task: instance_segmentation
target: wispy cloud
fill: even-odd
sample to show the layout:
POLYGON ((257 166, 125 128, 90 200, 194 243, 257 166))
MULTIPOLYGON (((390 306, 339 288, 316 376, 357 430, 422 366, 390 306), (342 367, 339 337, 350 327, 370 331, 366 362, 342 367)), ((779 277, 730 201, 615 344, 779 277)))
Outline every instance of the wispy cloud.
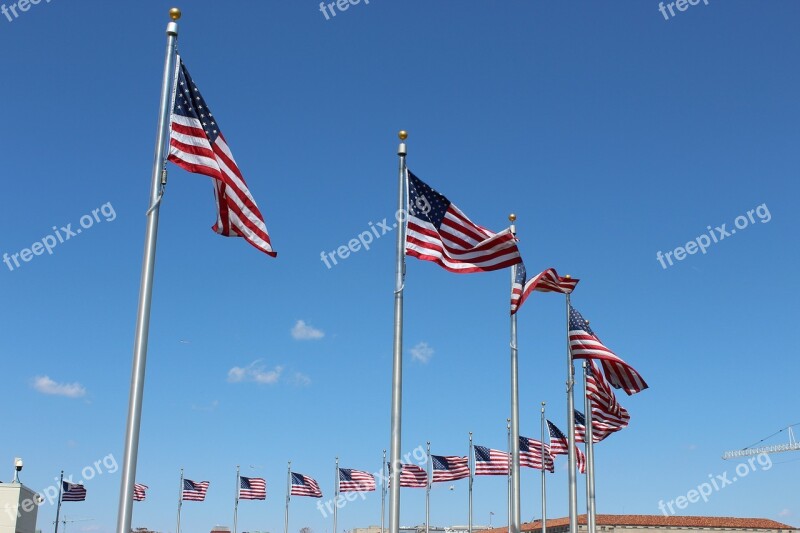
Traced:
POLYGON ((429 346, 427 342, 420 342, 412 348, 411 348, 410 352, 412 356, 412 360, 417 361, 426 365, 434 355, 434 349, 429 346))
POLYGON ((44 394, 62 396, 72 398, 79 398, 86 395, 86 391, 85 387, 78 383, 59 383, 51 379, 50 376, 36 376, 33 381, 33 388, 39 392, 44 394))
POLYGON ((191 408, 193 411, 206 412, 214 412, 219 405, 219 400, 213 400, 210 404, 202 405, 192 404, 191 408))
POLYGON ((300 386, 308 386, 312 383, 310 377, 300 372, 295 372, 293 377, 293 381, 295 385, 300 386))
POLYGON ((244 367, 234 367, 229 370, 227 380, 232 383, 247 382, 255 382, 261 384, 276 384, 279 380, 284 367, 276 366, 272 369, 268 369, 261 362, 261 360, 257 360, 244 367))
POLYGON ((302 320, 298 320, 291 330, 292 337, 297 340, 317 340, 322 338, 325 336, 324 332, 311 326, 302 320))
POLYGON ((782 510, 778 513, 779 518, 780 517, 787 517, 792 515, 792 513, 788 508, 786 508, 782 510))

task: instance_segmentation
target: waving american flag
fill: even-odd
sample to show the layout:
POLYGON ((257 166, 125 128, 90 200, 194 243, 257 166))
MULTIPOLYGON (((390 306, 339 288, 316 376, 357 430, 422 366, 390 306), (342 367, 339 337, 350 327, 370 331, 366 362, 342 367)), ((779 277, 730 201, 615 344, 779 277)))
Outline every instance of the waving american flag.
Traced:
POLYGON ((580 280, 569 277, 563 277, 559 276, 556 270, 552 268, 547 269, 531 279, 526 281, 526 270, 522 262, 516 266, 516 273, 514 282, 512 286, 511 301, 511 315, 515 314, 530 294, 535 291, 540 292, 558 292, 567 294, 572 292, 580 280))
POLYGON ((376 483, 373 475, 367 472, 353 469, 339 468, 339 492, 368 492, 376 490, 376 483))
POLYGON ((468 463, 468 457, 464 456, 443 456, 431 455, 433 469, 432 470, 432 483, 458 480, 469 477, 470 473, 468 463))
POLYGON ((317 482, 313 479, 307 476, 291 472, 291 488, 290 495, 305 496, 321 498, 322 497, 322 493, 317 482))

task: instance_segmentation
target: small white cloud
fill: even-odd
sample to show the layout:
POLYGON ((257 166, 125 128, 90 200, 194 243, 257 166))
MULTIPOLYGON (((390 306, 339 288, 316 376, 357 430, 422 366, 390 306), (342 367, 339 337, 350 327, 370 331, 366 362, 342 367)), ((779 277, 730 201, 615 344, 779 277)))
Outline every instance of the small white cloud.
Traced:
POLYGON ((779 517, 787 517, 792 515, 791 511, 787 508, 786 508, 781 511, 778 514, 779 517))
POLYGON ((214 412, 219 405, 219 400, 213 400, 210 404, 204 405, 192 404, 191 408, 193 411, 206 412, 214 412))
POLYGON ((79 398, 86 395, 86 390, 80 383, 58 383, 46 376, 35 376, 33 383, 33 388, 39 392, 45 394, 63 396, 71 398, 79 398))
POLYGON ((312 383, 310 377, 300 372, 295 372, 293 380, 295 385, 300 386, 308 386, 312 383))
POLYGON ((228 382, 234 383, 243 382, 255 382, 261 384, 272 384, 277 383, 283 370, 283 366, 277 366, 269 370, 262 364, 260 360, 257 360, 245 367, 233 367, 228 372, 228 382))
POLYGON ((424 364, 428 363, 434 354, 434 350, 429 346, 427 342, 421 342, 416 345, 410 350, 412 356, 412 360, 417 361, 424 364))
POLYGON ((291 330, 292 337, 297 340, 315 340, 323 338, 325 336, 324 332, 311 326, 302 320, 298 320, 291 330))

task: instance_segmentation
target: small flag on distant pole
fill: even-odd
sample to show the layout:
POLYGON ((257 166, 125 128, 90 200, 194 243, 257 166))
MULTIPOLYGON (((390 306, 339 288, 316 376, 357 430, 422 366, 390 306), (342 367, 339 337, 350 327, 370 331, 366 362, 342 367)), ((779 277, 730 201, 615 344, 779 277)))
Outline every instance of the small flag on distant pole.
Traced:
POLYGON ((87 494, 85 487, 81 484, 74 484, 63 480, 62 502, 70 502, 85 501, 87 494))
POLYGON ((182 501, 204 501, 210 482, 206 481, 198 482, 183 478, 182 501))
POLYGON ((250 478, 242 476, 239 476, 240 483, 239 492, 239 498, 242 500, 265 500, 266 496, 266 481, 262 478, 250 478))
POLYGON ((464 456, 442 456, 432 455, 431 457, 433 466, 432 483, 453 481, 469 477, 468 457, 464 456))
MULTIPOLYGON (((568 440, 561 430, 548 420, 547 422, 550 436, 550 452, 553 457, 562 454, 568 454, 568 440)), ((582 450, 575 445, 576 458, 578 470, 582 473, 585 473, 586 463, 586 459, 582 450)))
POLYGON ((523 263, 520 263, 517 267, 515 280, 512 286, 511 301, 511 315, 515 314, 532 292, 548 292, 571 293, 580 280, 567 277, 563 277, 559 276, 556 270, 552 268, 547 269, 530 280, 526 280, 526 271, 523 263))
POLYGON ((138 483, 134 483, 133 501, 144 501, 146 498, 146 491, 150 488, 146 485, 138 483))
MULTIPOLYGON (((428 484, 428 472, 416 464, 405 464, 401 464, 400 487, 411 488, 427 488, 428 484)), ((389 464, 389 470, 391 474, 391 464, 389 464)))
POLYGON ((604 345, 590 328, 588 323, 577 310, 570 306, 569 333, 569 341, 571 354, 574 359, 597 359, 603 367, 609 383, 616 388, 620 388, 630 395, 640 392, 649 386, 636 370, 604 345))
POLYGON ((406 254, 423 260, 435 262, 450 272, 459 273, 469 273, 499 270, 516 264, 521 261, 515 237, 509 228, 497 234, 474 223, 449 200, 408 171, 408 199, 407 228, 405 248, 406 254))
POLYGON ((370 492, 376 490, 376 483, 373 475, 367 472, 353 469, 339 468, 339 492, 370 492))
POLYGON ((291 495, 300 496, 304 496, 320 498, 323 496, 318 484, 315 480, 310 477, 292 472, 291 475, 291 495))
POLYGON ((217 207, 217 223, 211 228, 221 236, 241 236, 259 250, 271 256, 276 257, 262 216, 238 167, 217 122, 181 60, 178 56, 178 63, 170 132, 169 160, 188 171, 213 178, 217 207))

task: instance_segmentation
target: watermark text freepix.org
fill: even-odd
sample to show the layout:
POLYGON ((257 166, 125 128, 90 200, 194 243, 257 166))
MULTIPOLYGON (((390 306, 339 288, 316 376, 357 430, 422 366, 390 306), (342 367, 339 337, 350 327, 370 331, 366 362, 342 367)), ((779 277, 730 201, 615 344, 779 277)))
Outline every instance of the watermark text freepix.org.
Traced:
MULTIPOLYGON (((343 12, 347 10, 352 6, 359 4, 362 0, 335 0, 337 1, 327 3, 324 1, 320 2, 319 9, 321 13, 325 16, 325 20, 329 20, 337 15, 337 10, 343 12), (328 13, 330 10, 330 16, 328 13)), ((363 0, 365 5, 369 5, 369 0, 363 0)))
MULTIPOLYGON (((20 14, 29 11, 32 5, 37 5, 43 0, 18 0, 17 2, 13 2, 7 5, 5 3, 0 6, 0 11, 6 18, 8 22, 12 22, 20 16, 20 14)), ((52 0, 45 0, 46 3, 50 3, 52 0)))
POLYGON ((762 224, 771 221, 771 214, 766 204, 764 203, 753 209, 748 210, 746 215, 738 215, 734 221, 735 228, 727 229, 727 224, 723 224, 714 228, 707 226, 708 234, 703 234, 688 242, 683 246, 679 246, 674 249, 665 253, 658 251, 655 257, 664 269, 673 265, 673 256, 676 261, 681 261, 689 255, 694 255, 699 251, 703 254, 707 253, 708 247, 736 234, 737 230, 742 230, 755 223, 757 217, 762 224))
POLYGON ((116 220, 116 213, 111 203, 107 202, 98 208, 92 210, 90 214, 83 215, 79 220, 79 227, 73 228, 71 223, 60 227, 53 226, 53 234, 48 234, 39 241, 34 242, 29 248, 24 248, 15 254, 3 253, 2 261, 11 271, 22 266, 20 260, 25 263, 29 262, 36 256, 43 255, 45 251, 51 256, 55 247, 81 234, 84 229, 89 229, 95 224, 103 221, 110 222, 116 220))
POLYGON ((663 499, 658 502, 658 509, 666 516, 677 514, 675 508, 682 510, 686 509, 689 505, 700 501, 707 502, 712 494, 719 491, 745 477, 751 472, 756 472, 756 463, 761 466, 762 471, 770 470, 773 466, 770 456, 765 453, 761 453, 735 466, 735 475, 730 478, 728 472, 716 475, 708 474, 709 482, 700 483, 695 489, 689 490, 686 495, 682 495, 665 503, 663 499))
MULTIPOLYGON (((689 6, 695 6, 700 4, 701 0, 677 0, 665 4, 663 1, 659 3, 658 9, 667 21, 676 16, 674 9, 676 7, 678 11, 683 12, 687 10, 689 6), (669 16, 667 13, 669 10, 669 16)), ((709 5, 709 0, 702 0, 705 5, 709 5)))
POLYGON ((406 217, 406 211, 401 209, 395 215, 396 222, 390 224, 387 217, 375 224, 370 221, 368 230, 362 232, 355 238, 349 240, 347 245, 343 245, 330 252, 322 251, 319 258, 324 262, 325 266, 329 269, 338 264, 337 257, 343 260, 362 249, 369 250, 370 246, 374 239, 378 239, 397 228, 399 224, 405 223, 406 217))

